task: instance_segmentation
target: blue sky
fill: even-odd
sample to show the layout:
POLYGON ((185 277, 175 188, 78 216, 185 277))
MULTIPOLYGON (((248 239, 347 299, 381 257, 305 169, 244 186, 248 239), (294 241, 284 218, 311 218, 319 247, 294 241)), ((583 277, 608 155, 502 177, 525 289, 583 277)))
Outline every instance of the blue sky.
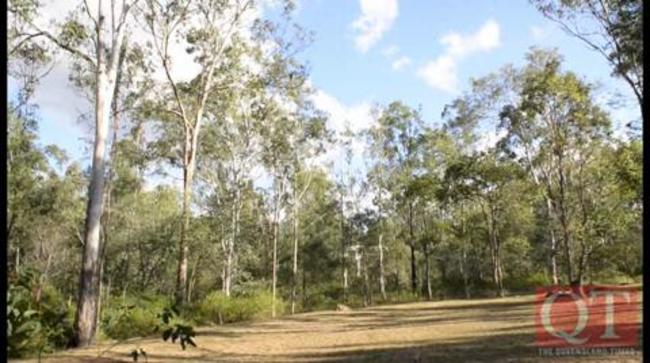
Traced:
MULTIPOLYGON (((311 79, 316 87, 335 97, 342 103, 349 106, 368 101, 384 103, 397 99, 402 100, 414 106, 421 104, 426 119, 437 120, 444 105, 458 93, 445 92, 430 86, 417 75, 417 69, 445 54, 445 46, 438 41, 446 34, 472 35, 488 22, 492 21, 499 25, 499 45, 487 51, 478 52, 464 56, 456 65, 459 90, 467 89, 470 77, 480 77, 508 63, 522 64, 525 53, 530 46, 557 47, 566 60, 565 67, 587 77, 588 80, 602 82, 609 88, 621 90, 629 97, 630 93, 620 79, 611 79, 609 67, 604 59, 584 46, 580 41, 565 34, 553 23, 543 17, 526 0, 481 0, 457 1, 449 0, 427 1, 404 0, 398 2, 398 13, 391 25, 377 42, 365 53, 356 48, 354 40, 358 33, 350 26, 361 14, 360 2, 350 0, 302 1, 299 11, 298 21, 316 32, 316 39, 302 56, 311 66, 311 79), (401 56, 408 57, 411 63, 397 72, 390 64, 401 56), (388 56, 384 54, 388 48, 399 48, 397 55, 388 56)), ((630 102, 631 117, 638 116, 637 106, 630 102)), ((378 3, 389 3, 393 1, 374 0, 378 3)))
MULTIPOLYGON (((619 91, 629 99, 626 108, 611 111, 615 124, 623 124, 639 115, 638 107, 624 82, 610 77, 610 67, 600 55, 590 50, 578 40, 563 33, 557 25, 544 18, 525 0, 444 0, 428 1, 406 0, 300 0, 296 16, 298 23, 315 32, 314 42, 299 56, 310 66, 310 81, 318 91, 314 99, 316 104, 332 115, 330 126, 340 131, 345 120, 351 121, 353 129, 366 128, 372 121, 368 115, 369 106, 375 102, 385 104, 393 100, 401 100, 414 107, 421 105, 425 121, 438 122, 443 106, 468 87, 470 77, 479 77, 496 70, 507 63, 522 64, 526 51, 533 45, 549 48, 556 47, 565 58, 565 69, 572 70, 591 81, 603 84, 603 95, 619 91)), ((41 107, 40 138, 42 144, 54 143, 66 149, 73 159, 86 163, 91 158, 83 140, 90 136, 90 127, 77 121, 77 115, 90 105, 81 95, 72 91, 67 81, 67 71, 62 65, 43 81, 35 100, 41 107)), ((10 95, 14 88, 10 82, 10 95)))

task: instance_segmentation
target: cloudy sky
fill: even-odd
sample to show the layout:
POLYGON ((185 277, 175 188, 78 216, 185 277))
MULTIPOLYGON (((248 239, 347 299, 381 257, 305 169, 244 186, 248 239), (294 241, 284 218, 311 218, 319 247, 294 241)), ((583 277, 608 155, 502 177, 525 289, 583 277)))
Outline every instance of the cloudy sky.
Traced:
MULTIPOLYGON (((610 78, 610 69, 602 57, 588 49, 578 40, 563 33, 555 24, 544 18, 525 0, 438 0, 434 1, 394 0, 300 0, 296 16, 298 22, 315 33, 315 42, 299 56, 309 64, 311 84, 318 90, 314 96, 315 104, 331 114, 330 127, 341 132, 348 122, 353 130, 360 130, 369 126, 372 120, 368 113, 374 102, 385 104, 394 100, 401 100, 414 107, 421 106, 425 120, 430 123, 439 122, 443 106, 468 87, 470 78, 483 76, 508 63, 523 64, 525 52, 532 46, 557 47, 565 57, 565 68, 602 85, 603 100, 607 100, 607 94, 621 93, 630 99, 626 108, 611 111, 616 124, 623 124, 638 116, 638 107, 630 97, 631 93, 621 80, 610 78)), ((63 147, 75 159, 85 163, 90 159, 82 139, 89 136, 88 127, 76 121, 76 116, 87 108, 87 103, 68 87, 66 67, 58 67, 43 83, 36 100, 41 110, 40 135, 42 144, 55 143, 63 147)))

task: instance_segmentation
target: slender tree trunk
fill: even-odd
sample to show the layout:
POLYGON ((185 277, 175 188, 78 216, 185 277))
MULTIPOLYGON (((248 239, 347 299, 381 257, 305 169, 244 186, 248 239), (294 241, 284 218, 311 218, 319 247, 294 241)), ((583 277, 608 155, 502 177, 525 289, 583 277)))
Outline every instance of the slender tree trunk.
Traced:
POLYGON ((362 261, 361 260, 362 258, 359 245, 356 245, 355 248, 355 252, 356 272, 356 278, 360 278, 361 277, 361 273, 362 265, 361 266, 362 261))
POLYGON ((196 259, 193 266, 191 275, 190 276, 188 285, 187 302, 191 302, 192 298, 192 294, 194 290, 195 284, 196 286, 197 273, 196 273, 201 260, 201 255, 199 255, 196 259))
MULTIPOLYGON (((276 189, 274 207, 273 234, 273 254, 272 261, 273 259, 272 276, 272 317, 275 318, 276 314, 276 296, 277 274, 277 254, 278 230, 279 208, 280 200, 280 196, 284 191, 284 180, 281 180, 279 188, 276 184, 276 189)), ((277 185, 277 178, 276 183, 277 185)))
POLYGON ((298 229, 299 225, 297 199, 297 194, 296 187, 294 184, 293 199, 293 258, 292 277, 291 300, 291 314, 293 315, 295 311, 296 294, 298 274, 298 229))
POLYGON ((558 157, 559 193, 557 203, 558 215, 562 231, 562 238, 566 262, 566 268, 567 280, 570 284, 574 284, 573 258, 571 248, 571 235, 565 203, 566 181, 563 166, 563 155, 559 152, 558 157))
POLYGON ((345 302, 347 301, 348 281, 347 258, 346 247, 346 236, 344 223, 343 204, 343 197, 344 196, 340 195, 340 219, 341 241, 341 266, 343 294, 343 301, 345 302))
POLYGON ((308 305, 307 302, 308 295, 307 288, 307 277, 305 269, 305 261, 304 256, 301 260, 302 280, 302 305, 304 310, 308 305))
POLYGON ((555 236, 555 232, 551 229, 550 233, 551 245, 551 249, 550 264, 551 268, 552 280, 553 285, 558 285, 559 283, 558 275, 557 258, 556 259, 557 251, 557 242, 555 236))
MULTIPOLYGON (((549 231, 550 243, 550 252, 549 261, 553 284, 558 285, 559 281, 556 255, 557 257, 557 243, 555 233, 552 222, 552 216, 553 210, 552 201, 547 190, 544 194, 546 205, 546 216, 550 225, 549 231)), ((538 187, 542 185, 540 179, 533 163, 528 143, 524 142, 523 144, 527 163, 531 173, 534 183, 538 187)))
POLYGON ((430 276, 430 258, 429 254, 428 243, 424 243, 423 249, 425 262, 425 272, 424 270, 425 277, 425 281, 427 296, 427 300, 432 300, 433 296, 432 297, 432 292, 430 276))
POLYGON ((362 262, 364 285, 363 283, 364 289, 364 301, 363 299, 364 306, 368 306, 368 305, 372 304, 372 298, 370 289, 369 282, 367 267, 367 259, 365 256, 365 252, 364 254, 362 250, 361 256, 362 262))
POLYGON ((379 279, 380 291, 383 301, 387 300, 387 298, 385 288, 385 278, 383 258, 383 233, 380 233, 379 236, 378 244, 379 258, 379 279))
POLYGON ((409 202, 408 220, 409 234, 409 244, 411 255, 411 286, 413 294, 417 294, 417 275, 416 268, 415 245, 414 231, 413 220, 413 207, 412 202, 409 202))
POLYGON ((505 294, 505 289, 503 283, 503 276, 501 260, 500 246, 497 246, 495 257, 496 259, 496 269, 498 278, 498 282, 499 296, 504 298, 505 294))
POLYGON ((492 242, 493 244, 493 264, 494 280, 496 284, 497 288, 498 296, 503 298, 504 294, 504 288, 502 278, 502 274, 500 254, 500 249, 498 245, 499 243, 496 236, 496 232, 493 230, 492 242))
POLYGON ((273 226, 273 246, 272 259, 273 263, 272 270, 272 317, 276 317, 276 301, 275 303, 276 295, 277 271, 277 248, 278 230, 277 221, 274 221, 273 226))
POLYGON ((189 250, 187 240, 187 234, 189 229, 190 217, 191 185, 193 176, 193 172, 191 164, 190 149, 189 140, 186 140, 184 154, 183 181, 183 193, 182 220, 180 232, 179 249, 177 276, 175 295, 176 304, 181 305, 186 303, 187 293, 188 254, 189 250))
POLYGON ((231 235, 228 241, 225 253, 226 253, 224 272, 224 291, 226 296, 230 296, 233 280, 233 273, 232 273, 234 258, 234 247, 239 235, 239 229, 241 205, 241 197, 238 182, 236 182, 237 185, 235 193, 235 198, 231 212, 231 235))
POLYGON ((463 282, 465 297, 466 299, 470 299, 471 297, 469 286, 467 266, 467 252, 466 250, 463 246, 462 249, 460 259, 460 272, 463 278, 463 282))

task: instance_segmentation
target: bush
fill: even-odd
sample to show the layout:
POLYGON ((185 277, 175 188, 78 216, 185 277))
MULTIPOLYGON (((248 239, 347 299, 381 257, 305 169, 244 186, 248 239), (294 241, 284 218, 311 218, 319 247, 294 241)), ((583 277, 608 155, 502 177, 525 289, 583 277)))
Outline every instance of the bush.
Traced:
POLYGON ((125 299, 119 298, 109 300, 108 306, 104 307, 102 314, 101 326, 102 332, 106 337, 114 339, 121 340, 139 336, 149 336, 158 332, 160 328, 160 319, 159 315, 164 308, 169 305, 169 301, 166 297, 154 296, 152 297, 144 296, 142 297, 129 297, 125 299))
POLYGON ((52 286, 46 285, 43 289, 41 300, 38 307, 39 309, 41 323, 45 327, 47 338, 51 348, 61 348, 67 345, 74 332, 75 305, 67 302, 59 291, 52 286))
MULTIPOLYGON (((266 291, 249 292, 244 295, 234 296, 227 297, 220 291, 209 293, 196 307, 196 311, 194 315, 195 320, 202 322, 219 323, 217 324, 245 321, 256 319, 272 317, 272 294, 266 291)), ((284 313, 286 306, 285 302, 276 296, 276 313, 278 316, 284 313)))
POLYGON ((64 347, 68 342, 72 334, 72 329, 74 314, 73 306, 68 306, 60 294, 53 287, 46 285, 40 286, 41 294, 37 302, 35 292, 39 288, 34 272, 26 269, 10 281, 7 297, 7 333, 8 337, 7 348, 10 357, 24 357, 43 352, 50 352, 54 349, 64 347))
POLYGON ((330 283, 325 285, 315 287, 309 290, 306 299, 298 298, 298 303, 305 305, 301 307, 303 311, 329 310, 336 309, 337 303, 348 303, 343 301, 344 292, 342 286, 338 283, 330 283))
POLYGON ((8 343, 7 348, 9 357, 14 358, 25 357, 29 352, 33 353, 43 350, 43 331, 42 326, 37 316, 37 311, 33 309, 29 290, 22 286, 10 286, 7 295, 7 331, 8 343))
POLYGON ((504 285, 507 289, 515 291, 525 291, 532 290, 539 287, 549 286, 553 283, 547 273, 539 272, 535 272, 531 274, 522 278, 515 278, 509 277, 504 279, 504 285))

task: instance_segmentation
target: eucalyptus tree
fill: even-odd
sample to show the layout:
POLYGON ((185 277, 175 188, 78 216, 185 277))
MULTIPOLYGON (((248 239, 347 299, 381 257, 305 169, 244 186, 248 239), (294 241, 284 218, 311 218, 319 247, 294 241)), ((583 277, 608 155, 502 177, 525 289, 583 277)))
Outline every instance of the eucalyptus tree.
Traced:
POLYGON ((613 75, 620 77, 626 82, 636 97, 643 117, 643 28, 642 20, 643 16, 643 1, 639 0, 529 0, 533 5, 547 18, 559 24, 564 31, 580 40, 590 48, 604 57, 611 66, 613 75))
MULTIPOLYGON (((355 158, 353 140, 356 136, 348 123, 346 123, 344 131, 339 136, 337 140, 344 158, 344 165, 339 165, 339 169, 335 171, 337 182, 338 199, 340 230, 341 234, 340 255, 341 279, 343 294, 343 301, 347 300, 350 283, 348 267, 348 254, 350 250, 355 251, 355 258, 359 263, 359 249, 353 242, 354 238, 351 225, 349 219, 358 212, 359 204, 358 192, 361 181, 354 164, 355 158)), ((360 273, 359 265, 357 265, 357 274, 360 273)))
POLYGON ((405 221, 407 226, 407 244, 410 248, 411 258, 411 288, 415 294, 417 290, 416 242, 414 212, 414 200, 405 192, 409 183, 420 170, 421 149, 419 140, 422 131, 423 123, 419 111, 410 108, 400 102, 392 102, 383 110, 378 120, 383 136, 383 143, 382 148, 391 172, 389 176, 390 180, 389 184, 394 187, 390 194, 397 203, 397 208, 403 211, 399 213, 405 221))
MULTIPOLYGON (((457 147, 462 153, 467 154, 472 152, 471 148, 475 148, 481 140, 479 136, 483 129, 492 132, 502 131, 503 137, 497 133, 495 139, 500 151, 517 158, 520 163, 525 166, 530 178, 537 187, 537 192, 544 199, 547 224, 551 224, 553 216, 552 200, 541 178, 541 166, 534 162, 535 155, 539 152, 539 138, 529 129, 523 128, 518 124, 508 122, 507 115, 512 105, 522 101, 522 81, 525 70, 515 68, 511 65, 506 65, 498 71, 478 79, 472 80, 470 92, 456 99, 446 106, 442 116, 446 119, 444 128, 458 140, 457 147)), ((548 267, 554 284, 558 284, 558 265, 557 261, 558 243, 555 229, 551 225, 548 229, 548 267)), ((560 59, 555 51, 547 51, 539 49, 533 49, 526 56, 530 63, 541 62, 548 58, 560 59)))
MULTIPOLYGON (((81 271, 78 305, 76 319, 76 333, 73 341, 73 345, 82 346, 93 344, 95 336, 97 307, 101 260, 100 249, 100 220, 102 216, 105 174, 105 148, 108 131, 111 104, 117 85, 116 80, 122 54, 122 45, 131 23, 129 12, 137 0, 129 1, 124 0, 119 3, 99 1, 94 9, 90 8, 87 2, 80 2, 70 13, 64 22, 46 28, 40 25, 33 12, 21 12, 19 21, 24 24, 23 31, 17 35, 23 39, 42 38, 47 39, 51 45, 65 52, 89 69, 93 77, 94 89, 93 94, 95 126, 95 134, 92 163, 92 174, 89 186, 89 193, 84 242, 83 265, 81 271)), ((37 3, 25 2, 37 7, 37 3)))
POLYGON ((236 246, 240 235, 241 215, 243 205, 242 192, 249 185, 253 176, 251 172, 260 162, 262 145, 261 128, 265 120, 254 116, 254 111, 261 99, 259 94, 262 90, 257 79, 253 76, 249 81, 239 87, 221 92, 221 97, 208 100, 206 112, 219 121, 206 125, 204 141, 199 147, 203 156, 198 163, 199 177, 208 184, 212 191, 215 203, 213 207, 222 208, 222 211, 216 211, 217 215, 224 214, 220 222, 225 233, 221 233, 222 258, 223 256, 222 288, 226 296, 230 296, 233 279, 233 267, 236 251, 236 246))
POLYGON ((431 174, 425 174, 412 179, 407 186, 405 193, 407 197, 413 201, 413 208, 417 211, 414 223, 416 226, 416 242, 421 246, 424 262, 423 275, 423 284, 422 289, 425 290, 427 300, 431 300, 433 296, 431 284, 431 274, 430 261, 432 248, 444 240, 444 225, 443 213, 437 200, 438 192, 440 185, 439 179, 431 174))
POLYGON ((578 233, 576 228, 588 217, 580 217, 581 201, 580 195, 585 187, 581 181, 584 177, 583 172, 595 160, 593 156, 596 147, 601 143, 606 142, 611 132, 609 119, 606 113, 593 102, 592 87, 573 73, 561 70, 561 60, 555 53, 533 52, 528 56, 529 62, 521 76, 520 96, 510 105, 505 106, 501 114, 502 124, 509 134, 505 141, 506 149, 512 149, 517 145, 523 145, 528 161, 537 171, 536 179, 544 188, 554 228, 559 230, 567 283, 581 283, 583 260, 587 242, 585 238, 578 233), (582 252, 576 257, 578 247, 582 252))
POLYGON ((290 201, 292 221, 292 233, 293 245, 291 291, 291 314, 295 313, 296 298, 298 281, 298 265, 299 243, 300 217, 300 205, 306 193, 311 185, 312 179, 315 174, 309 170, 305 170, 305 164, 308 160, 316 157, 324 151, 324 142, 331 137, 325 125, 325 118, 318 112, 314 113, 309 104, 303 104, 301 102, 297 105, 302 109, 297 116, 297 124, 293 134, 289 138, 293 155, 292 174, 290 178, 291 184, 291 194, 290 201))
MULTIPOLYGON (((188 250, 187 231, 189 227, 192 187, 199 148, 199 137, 202 127, 208 123, 220 123, 219 114, 212 114, 206 110, 210 99, 242 84, 258 73, 283 73, 287 47, 275 24, 263 18, 261 5, 251 0, 239 0, 219 1, 207 0, 162 2, 149 0, 141 10, 152 47, 162 71, 160 95, 162 99, 156 105, 159 119, 173 121, 172 152, 180 153, 180 162, 183 172, 183 214, 180 235, 176 298, 179 303, 183 301, 187 286, 187 258, 188 250), (186 74, 182 74, 181 61, 192 65, 186 74)), ((268 92, 279 82, 267 77, 261 86, 268 92)), ((283 1, 283 14, 290 14, 293 8, 292 1, 283 1)))
MULTIPOLYGON (((372 190, 375 195, 373 203, 377 208, 377 212, 380 223, 377 242, 379 271, 379 280, 380 292, 384 300, 386 300, 386 281, 384 267, 384 243, 385 230, 384 221, 388 215, 392 206, 389 204, 390 200, 390 195, 386 196, 390 188, 387 184, 391 170, 387 160, 388 154, 389 146, 385 130, 381 124, 377 123, 367 131, 368 145, 368 156, 371 162, 367 178, 372 190)), ((378 116, 380 109, 373 110, 374 116, 378 116)))
POLYGON ((244 24, 242 19, 249 13, 254 11, 253 3, 248 0, 237 0, 221 2, 209 1, 184 1, 162 2, 154 0, 147 0, 141 10, 145 22, 144 27, 150 36, 148 42, 153 49, 164 76, 159 95, 157 111, 168 114, 164 117, 176 124, 178 140, 183 178, 183 209, 180 233, 177 276, 176 281, 176 303, 185 303, 187 291, 188 247, 187 234, 189 229, 191 196, 201 129, 208 118, 205 112, 209 98, 217 93, 220 88, 232 87, 236 81, 229 69, 240 60, 236 54, 243 45, 242 34, 251 24, 244 24), (174 51, 179 46, 185 49, 190 58, 184 60, 191 62, 198 70, 187 79, 180 79, 176 62, 182 61, 183 51, 174 51))

